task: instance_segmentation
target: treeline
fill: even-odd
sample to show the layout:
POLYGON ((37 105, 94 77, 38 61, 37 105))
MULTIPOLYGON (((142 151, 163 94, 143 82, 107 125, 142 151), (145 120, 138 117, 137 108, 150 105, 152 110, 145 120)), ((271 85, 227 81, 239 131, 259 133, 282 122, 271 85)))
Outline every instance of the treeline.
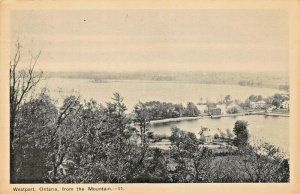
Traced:
MULTIPOLYGON (((251 102, 257 102, 262 101, 266 103, 262 109, 267 109, 273 106, 273 107, 280 108, 283 102, 285 101, 289 101, 289 95, 284 95, 276 93, 276 94, 264 98, 260 95, 251 95, 244 101, 236 101, 235 104, 239 106, 232 107, 229 111, 230 114, 232 111, 240 112, 242 109, 246 110, 251 108, 251 102)), ((232 100, 231 103, 233 102, 232 100)))
POLYGON ((280 72, 158 72, 152 71, 144 72, 139 72, 45 72, 45 77, 49 78, 54 77, 76 79, 81 79, 102 80, 100 81, 109 80, 140 80, 163 81, 168 81, 187 82, 191 83, 212 84, 225 84, 246 86, 261 87, 281 89, 286 90, 288 86, 288 75, 280 72))
POLYGON ((102 105, 92 100, 81 104, 79 97, 68 96, 61 107, 58 108, 44 90, 38 97, 23 104, 16 118, 15 133, 13 145, 15 157, 14 165, 15 169, 14 183, 120 183, 143 182, 287 182, 289 178, 289 167, 288 162, 275 147, 268 144, 263 144, 256 147, 251 146, 247 143, 248 137, 247 126, 246 122, 237 122, 234 128, 235 136, 233 144, 239 148, 223 156, 216 155, 209 149, 201 146, 201 139, 198 139, 194 133, 183 131, 177 128, 172 128, 172 134, 169 138, 171 142, 170 150, 164 151, 157 148, 151 148, 149 142, 149 116, 145 103, 139 103, 134 110, 135 119, 130 119, 125 113, 126 107, 120 94, 115 93, 111 102, 102 105))
MULTIPOLYGON (((193 102, 188 102, 185 107, 181 104, 176 104, 168 102, 153 101, 149 101, 149 102, 142 103, 149 117, 149 120, 156 120, 172 118, 185 117, 195 117, 200 115, 200 112, 197 107, 193 102)), ((138 107, 138 106, 139 105, 135 106, 138 107)))
POLYGON ((239 80, 239 85, 244 86, 259 87, 261 87, 263 85, 262 81, 248 80, 241 80, 240 82, 239 80))

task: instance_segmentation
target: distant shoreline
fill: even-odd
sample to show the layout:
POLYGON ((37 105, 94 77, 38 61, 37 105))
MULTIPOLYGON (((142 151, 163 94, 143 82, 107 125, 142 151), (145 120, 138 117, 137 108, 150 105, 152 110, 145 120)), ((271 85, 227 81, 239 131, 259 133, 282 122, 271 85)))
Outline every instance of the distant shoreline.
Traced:
POLYGON ((46 78, 53 78, 76 79, 101 80, 99 83, 104 83, 108 80, 143 80, 148 81, 189 83, 208 84, 235 85, 242 86, 263 88, 280 89, 288 88, 287 84, 288 80, 287 74, 280 72, 275 73, 258 71, 256 72, 244 72, 240 71, 234 72, 203 71, 197 71, 189 72, 181 71, 177 72, 171 71, 154 71, 122 72, 89 72, 91 71, 83 72, 52 72, 48 71, 44 73, 46 78))

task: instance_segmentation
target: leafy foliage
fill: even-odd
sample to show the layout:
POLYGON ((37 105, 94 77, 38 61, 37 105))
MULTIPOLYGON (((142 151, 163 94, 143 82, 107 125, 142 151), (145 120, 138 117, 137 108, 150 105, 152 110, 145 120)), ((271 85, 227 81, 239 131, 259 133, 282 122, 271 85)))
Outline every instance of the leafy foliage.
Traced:
MULTIPOLYGON (((38 97, 22 105, 16 120, 15 135, 13 145, 15 149, 15 161, 17 174, 16 181, 20 183, 42 183, 46 182, 57 183, 129 183, 136 182, 140 183, 181 182, 289 182, 289 163, 277 148, 269 144, 262 144, 258 146, 250 146, 248 142, 247 121, 237 121, 234 126, 235 142, 239 147, 239 151, 231 151, 222 155, 215 153, 204 145, 201 137, 208 128, 202 127, 199 138, 193 133, 184 131, 176 127, 172 128, 172 133, 169 138, 171 145, 170 150, 162 150, 158 148, 151 148, 149 138, 154 139, 159 137, 149 131, 149 111, 144 103, 139 103, 135 108, 133 120, 125 113, 126 109, 123 99, 119 93, 114 94, 111 101, 102 106, 93 100, 81 103, 79 97, 73 96, 66 97, 61 107, 57 107, 45 90, 38 97)), ((227 141, 233 138, 231 131, 227 129, 226 133, 222 132, 219 136, 227 141)))
POLYGON ((248 144, 249 134, 249 133, 247 128, 248 124, 246 121, 239 120, 235 122, 235 125, 233 131, 235 135, 236 136, 234 140, 234 144, 238 147, 240 147, 244 146, 248 144))

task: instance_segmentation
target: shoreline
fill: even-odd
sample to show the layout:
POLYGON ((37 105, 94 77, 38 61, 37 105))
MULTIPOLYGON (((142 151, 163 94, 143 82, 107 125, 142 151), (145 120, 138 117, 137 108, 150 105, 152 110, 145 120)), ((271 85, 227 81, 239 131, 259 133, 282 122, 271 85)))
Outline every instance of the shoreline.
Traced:
MULTIPOLYGON (((158 82, 165 83, 173 83, 192 84, 212 85, 222 85, 235 86, 246 87, 255 88, 272 89, 285 92, 285 90, 281 90, 276 86, 257 86, 245 85, 241 85, 238 83, 219 83, 199 82, 192 81, 178 80, 162 80, 142 79, 114 79, 104 78, 102 81, 98 82, 93 82, 93 79, 89 77, 80 77, 56 76, 48 76, 50 75, 46 76, 46 79, 71 79, 69 80, 76 79, 87 80, 91 82, 92 83, 100 83, 98 84, 104 83, 123 82, 138 82, 155 83, 160 83, 158 82)), ((54 73, 52 72, 48 72, 49 74, 54 73)), ((75 73, 73 72, 65 72, 68 73, 75 73)))
POLYGON ((289 117, 289 114, 285 114, 275 113, 267 113, 264 115, 269 116, 278 116, 285 117, 289 117))
POLYGON ((199 116, 195 117, 184 117, 170 118, 166 119, 154 120, 150 121, 150 124, 157 124, 164 123, 173 122, 186 121, 191 120, 195 120, 207 117, 210 117, 208 116, 199 116))
POLYGON ((185 117, 171 118, 158 120, 154 120, 150 121, 150 124, 153 125, 167 123, 172 122, 176 122, 194 120, 208 118, 213 119, 225 117, 233 117, 242 116, 255 115, 272 116, 289 117, 289 114, 270 113, 263 112, 261 111, 257 111, 259 112, 250 112, 231 114, 213 115, 212 116, 206 115, 199 116, 195 117, 185 117))

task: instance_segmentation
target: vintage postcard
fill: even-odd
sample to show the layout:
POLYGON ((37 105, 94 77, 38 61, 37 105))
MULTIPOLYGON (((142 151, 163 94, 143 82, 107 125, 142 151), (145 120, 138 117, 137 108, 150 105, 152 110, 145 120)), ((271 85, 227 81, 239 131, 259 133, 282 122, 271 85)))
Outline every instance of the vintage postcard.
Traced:
POLYGON ((0 2, 1 74, 1 124, 0 194, 16 193, 110 193, 114 194, 135 193, 186 193, 221 194, 230 193, 259 194, 278 193, 295 194, 300 193, 299 120, 299 9, 300 2, 295 0, 231 1, 111 1, 14 1, 4 0, 0 2))

